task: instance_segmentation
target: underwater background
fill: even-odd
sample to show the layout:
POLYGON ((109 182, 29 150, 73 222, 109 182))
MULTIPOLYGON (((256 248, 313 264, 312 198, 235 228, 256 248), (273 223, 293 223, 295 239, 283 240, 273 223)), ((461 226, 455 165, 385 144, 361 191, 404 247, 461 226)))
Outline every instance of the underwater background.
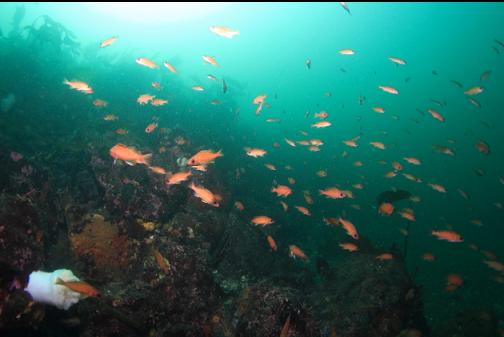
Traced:
POLYGON ((146 336, 504 336, 504 95, 504 4, 497 3, 123 3, 1 3, 0 8, 0 330, 1 336, 146 336), (24 289, 33 270, 50 271, 65 267, 101 291, 100 298, 88 297, 66 311, 32 301, 24 289), (119 143, 140 154, 153 154, 147 166, 110 151, 119 143), (187 161, 201 150, 222 151, 221 156, 196 169, 187 161), (220 206, 213 207, 190 186, 204 186, 220 206), (192 172, 187 180, 173 185, 167 180, 178 172, 192 172), (291 195, 282 198, 271 191, 279 185, 290 189, 291 195), (274 223, 264 225, 253 223, 256 216, 269 216, 274 223), (343 194, 329 198, 320 193, 331 187, 343 194), (388 216, 380 206, 388 202, 395 208, 388 216), (250 149, 265 149, 264 156, 253 157, 250 149), (358 240, 349 236, 352 226, 358 231, 358 240), (304 215, 296 206, 305 207, 311 215, 304 215), (404 158, 419 159, 418 166, 404 158), (225 27, 218 35, 212 27, 225 27))

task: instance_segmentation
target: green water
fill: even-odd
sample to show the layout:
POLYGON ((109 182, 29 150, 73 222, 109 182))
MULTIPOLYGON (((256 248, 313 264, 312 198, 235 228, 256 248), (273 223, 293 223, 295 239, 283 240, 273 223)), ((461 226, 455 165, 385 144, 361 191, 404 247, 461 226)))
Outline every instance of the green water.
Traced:
POLYGON ((415 281, 423 287, 425 315, 432 325, 466 308, 480 307, 504 316, 504 285, 494 278, 504 275, 485 266, 482 251, 494 252, 498 261, 504 261, 504 208, 504 185, 498 178, 504 176, 503 114, 504 48, 494 40, 504 41, 504 5, 494 4, 349 3, 351 16, 337 3, 256 3, 170 5, 24 4, 26 13, 14 34, 11 20, 19 3, 0 4, 0 99, 14 93, 17 103, 0 117, 0 133, 6 148, 30 157, 97 146, 111 147, 121 142, 155 154, 160 144, 144 130, 155 115, 161 128, 181 128, 196 149, 222 149, 224 155, 214 165, 231 196, 230 205, 238 199, 245 204, 245 218, 267 213, 277 221, 274 236, 280 241, 296 243, 310 256, 320 255, 335 263, 343 257, 337 244, 351 240, 340 228, 329 228, 321 218, 343 215, 355 224, 360 234, 385 251, 394 245, 403 253, 405 237, 399 230, 409 224, 397 214, 387 217, 378 215, 376 195, 391 188, 403 189, 420 198, 422 202, 400 201, 395 208, 413 207, 417 221, 410 223, 406 264, 415 281), (44 36, 29 45, 25 27, 39 27, 45 14, 71 31, 78 46, 54 45, 52 36, 44 36), (291 208, 285 213, 270 190, 275 181, 288 186, 288 177, 294 177, 293 194, 285 200, 291 208), (355 199, 332 200, 319 196, 317 190, 333 186, 353 191, 355 199), (436 240, 430 230, 450 228, 463 235, 463 244, 436 240), (137 105, 136 98, 146 92, 171 101, 162 108, 137 105), (94 95, 79 94, 61 83, 65 78, 85 81, 93 87, 94 95), (394 160, 402 163, 404 171, 422 179, 422 184, 409 181, 399 172, 395 178, 384 178, 394 160), (319 152, 309 152, 306 146, 290 147, 283 138, 295 140, 320 139, 324 142, 319 152), (208 27, 217 25, 234 28, 241 33, 230 40, 211 33, 208 27), (465 284, 453 293, 445 292, 447 274, 460 274, 465 284), (331 127, 314 130, 315 112, 328 111, 331 127), (463 91, 481 85, 485 92, 474 96, 482 108, 471 105, 463 91), (256 116, 252 99, 263 93, 269 106, 256 116), (247 157, 243 147, 258 147, 269 151, 264 158, 247 157), (161 66, 152 70, 134 63, 137 57, 147 57, 161 66), (432 151, 435 144, 454 149, 455 157, 432 151), (479 153, 474 145, 481 139, 490 145, 490 154, 479 153), (114 35, 120 37, 115 44, 100 50, 99 42, 114 35), (313 216, 306 217, 295 210, 294 205, 308 206, 313 216), (360 135, 357 148, 349 148, 341 142, 360 135), (429 115, 428 108, 438 111, 446 118, 443 124, 429 115), (202 55, 215 56, 220 68, 203 62, 202 55), (384 84, 400 90, 396 96, 377 89, 384 84), (110 104, 99 110, 90 103, 99 97, 110 104), (401 158, 409 156, 421 159, 421 166, 410 165, 401 158), (448 193, 440 193, 427 186, 429 182, 443 185, 448 193), (382 141, 387 147, 384 151, 371 147, 370 141, 382 141), (431 263, 421 259, 424 252, 432 252, 437 259, 431 263), (309 190, 315 203, 306 205, 302 191, 309 190), (166 60, 177 68, 176 76, 161 65, 166 60), (407 65, 396 65, 387 58, 393 56, 405 60, 407 65), (109 123, 102 119, 107 114, 116 114, 120 119, 109 123), (356 55, 339 55, 340 49, 353 49, 356 55), (113 132, 119 127, 129 130, 123 137, 113 132), (385 108, 384 115, 372 111, 374 105, 385 108), (158 92, 150 84, 159 81, 164 89, 158 92), (190 90, 195 84, 205 86, 204 92, 190 90), (470 200, 461 198, 458 187, 468 193, 470 200), (492 70, 487 80, 479 79, 486 70, 492 70), (328 171, 324 179, 315 174, 321 169, 328 171), (265 163, 276 165, 278 171, 267 170, 265 163), (351 187, 359 182, 364 185, 363 191, 351 187), (223 102, 219 105, 208 104, 213 98, 223 102), (228 91, 223 94, 222 79, 227 83, 228 91), (464 88, 456 87, 450 80, 461 82, 464 88), (219 81, 208 80, 207 74, 215 75, 219 81), (268 118, 280 119, 279 123, 267 123, 268 118), (24 110, 13 113, 22 101, 24 110), (470 222, 480 218, 482 227, 470 222), (482 177, 474 172, 478 169, 485 170, 482 177), (363 167, 353 166, 355 161, 362 161, 363 167), (469 244, 475 244, 480 250, 470 249, 469 244), (304 64, 310 58, 311 69, 304 64))

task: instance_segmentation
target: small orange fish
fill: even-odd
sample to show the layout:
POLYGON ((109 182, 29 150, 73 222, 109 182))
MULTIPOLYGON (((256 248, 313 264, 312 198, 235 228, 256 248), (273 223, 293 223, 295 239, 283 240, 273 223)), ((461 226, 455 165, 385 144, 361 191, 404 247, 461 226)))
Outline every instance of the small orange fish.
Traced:
POLYGON ((198 186, 193 183, 191 183, 189 187, 193 190, 195 196, 201 200, 202 202, 210 205, 215 207, 219 207, 219 203, 216 199, 216 197, 212 192, 205 188, 201 186, 198 186))
POLYGON ((152 69, 157 68, 158 68, 158 65, 149 59, 145 58, 137 58, 136 61, 136 63, 147 67, 152 69))
POLYGON ((405 61, 402 59, 395 57, 389 57, 388 59, 394 63, 400 65, 406 65, 406 61, 405 61))
POLYGON ((144 105, 148 103, 155 98, 155 96, 147 94, 143 94, 137 98, 137 103, 144 105))
POLYGON ((116 36, 114 37, 112 37, 105 40, 100 43, 100 48, 104 48, 109 46, 116 42, 118 39, 118 37, 116 36))
POLYGON ((152 133, 158 126, 158 124, 156 123, 152 123, 150 124, 145 128, 145 132, 148 133, 152 133))
POLYGON ((124 135, 128 134, 128 130, 120 128, 121 129, 117 129, 115 132, 117 133, 115 134, 124 135))
POLYGON ((385 150, 386 148, 385 144, 381 142, 370 142, 371 145, 376 148, 381 150, 385 150))
POLYGON ((320 150, 320 148, 316 146, 309 146, 308 149, 309 151, 314 152, 319 152, 320 150))
POLYGON ((422 258, 423 260, 431 262, 435 260, 435 258, 433 254, 428 252, 422 255, 422 258))
POLYGON ((110 114, 103 117, 105 118, 102 118, 106 121, 114 121, 119 119, 116 115, 110 114))
POLYGON ((212 26, 208 28, 211 32, 222 37, 228 38, 232 38, 235 36, 240 34, 240 32, 224 26, 212 26))
POLYGON ((203 86, 192 86, 192 90, 197 91, 203 91, 205 90, 203 86))
POLYGON ((100 296, 100 294, 98 290, 86 282, 82 281, 64 281, 60 278, 57 278, 55 284, 69 288, 71 290, 87 297, 96 297, 100 296))
POLYGON ((166 180, 166 184, 169 185, 175 185, 185 181, 191 176, 191 172, 189 171, 183 172, 185 171, 181 172, 178 172, 173 174, 169 177, 166 180))
POLYGON ((158 90, 161 90, 161 84, 158 82, 153 82, 152 81, 151 86, 158 90))
POLYGON ((92 94, 93 92, 93 90, 86 82, 74 80, 75 81, 69 81, 65 79, 63 83, 69 86, 71 89, 76 90, 82 92, 86 94, 92 94))
POLYGON ((413 157, 404 157, 403 159, 409 163, 415 165, 420 165, 421 163, 422 162, 418 159, 413 157))
POLYGON ((399 94, 399 91, 396 89, 390 86, 378 86, 378 88, 385 92, 392 94, 399 94))
POLYGON ((343 50, 339 50, 338 53, 342 55, 354 55, 355 53, 355 51, 351 49, 341 49, 343 50))
POLYGON ((297 257, 307 261, 308 260, 309 260, 305 253, 298 247, 295 245, 289 245, 290 256, 293 258, 295 258, 297 257))
POLYGON ((191 169, 194 169, 201 172, 205 172, 207 171, 207 167, 204 165, 196 165, 191 167, 193 168, 191 169))
POLYGON ((119 143, 111 148, 109 152, 112 157, 117 160, 121 160, 131 165, 138 164, 142 164, 149 165, 150 158, 152 157, 152 154, 142 154, 138 152, 133 148, 119 143))
POLYGON ((398 214, 403 218, 410 221, 416 221, 413 210, 409 209, 404 209, 398 212, 398 214))
POLYGON ((245 148, 246 153, 247 155, 255 158, 264 156, 264 155, 268 152, 264 150, 259 148, 245 148))
POLYGON ((267 168, 272 171, 276 171, 277 169, 274 165, 270 164, 265 164, 266 168, 267 168))
POLYGON ((447 230, 434 230, 430 233, 432 233, 432 235, 437 237, 438 239, 447 241, 452 242, 463 242, 461 235, 453 231, 447 230))
POLYGON ((443 116, 438 112, 432 109, 428 109, 428 111, 431 115, 434 118, 440 121, 441 122, 445 122, 445 120, 443 116))
POLYGON ((484 90, 484 88, 480 86, 476 86, 464 91, 465 96, 466 95, 470 95, 470 96, 482 93, 484 90))
POLYGON ((390 216, 394 211, 394 207, 392 203, 384 202, 379 207, 379 213, 382 215, 390 216))
POLYGON ((327 177, 327 171, 323 170, 320 170, 316 172, 316 175, 319 177, 327 177))
POLYGON ((318 113, 315 113, 314 117, 317 118, 322 119, 326 119, 329 115, 326 111, 322 111, 318 113))
POLYGON ((375 258, 378 260, 383 261, 387 260, 391 260, 395 257, 391 254, 389 253, 386 253, 379 255, 375 258))
POLYGON ((158 99, 154 99, 151 101, 151 105, 156 106, 162 106, 168 104, 168 100, 158 99))
POLYGON ((489 145, 485 142, 481 140, 480 140, 475 144, 476 148, 479 152, 487 155, 490 154, 490 149, 489 145))
POLYGON ((205 62, 217 67, 220 67, 216 60, 214 59, 216 58, 209 56, 206 55, 202 56, 202 57, 205 62))
POLYGON ((163 65, 171 72, 175 74, 177 73, 177 71, 174 66, 167 62, 164 62, 163 65))
POLYGON ((422 181, 422 180, 411 174, 407 173, 403 173, 403 175, 406 179, 419 183, 423 182, 422 181))
POLYGON ((378 113, 384 113, 385 111, 382 107, 376 106, 377 107, 372 107, 372 110, 378 113))
POLYGON ((447 192, 444 186, 437 184, 432 183, 428 183, 429 186, 434 190, 442 193, 446 193, 447 192))
POLYGON ((464 282, 460 275, 456 274, 449 274, 447 277, 447 282, 446 291, 454 291, 464 284, 464 282))
POLYGON ((496 261, 490 261, 487 260, 483 261, 488 267, 496 271, 500 272, 504 272, 504 264, 500 262, 496 261))
POLYGON ((234 206, 237 210, 242 211, 245 209, 245 208, 242 202, 238 201, 237 200, 234 204, 234 206))
POLYGON ((188 165, 192 166, 211 163, 212 162, 216 159, 223 156, 222 152, 220 149, 218 152, 214 152, 210 150, 201 150, 190 158, 187 163, 188 165))
POLYGON ((347 220, 340 217, 338 219, 338 223, 342 225, 343 229, 347 232, 348 235, 357 240, 359 239, 359 236, 357 231, 356 228, 353 223, 348 220, 347 220))
POLYGON ((288 209, 288 204, 282 201, 280 201, 280 203, 284 211, 287 211, 288 209))
POLYGON ((96 107, 106 107, 108 104, 109 103, 105 101, 100 99, 96 99, 93 101, 93 105, 96 107))
POLYGON ((311 216, 311 214, 309 210, 305 207, 301 206, 295 206, 296 209, 303 214, 307 216, 311 216))
POLYGON ((277 196, 282 197, 287 197, 292 194, 292 191, 288 186, 284 185, 277 185, 277 187, 273 187, 271 191, 272 192, 277 194, 277 196))
POLYGON ((275 241, 271 235, 268 235, 267 237, 267 241, 270 247, 273 251, 277 251, 277 245, 275 241))
POLYGON ((267 97, 267 95, 263 94, 265 95, 260 95, 256 96, 253 100, 253 104, 257 105, 258 104, 264 103, 264 102, 267 97))
POLYGON ((351 252, 355 252, 359 250, 357 245, 353 243, 340 243, 339 246, 344 250, 350 251, 351 252))
POLYGON ((149 166, 149 169, 153 172, 158 174, 165 175, 167 173, 165 169, 161 167, 157 166, 149 166))
POLYGON ((255 216, 251 221, 254 225, 258 225, 265 226, 274 223, 273 219, 267 216, 255 216))
POLYGON ((332 125, 330 122, 326 121, 320 121, 322 122, 318 122, 311 125, 311 127, 319 128, 323 128, 328 127, 332 125))
POLYGON ((160 252, 156 249, 154 249, 153 252, 153 254, 158 265, 162 270, 165 274, 169 273, 169 272, 171 268, 168 260, 163 257, 160 252))
POLYGON ((287 143, 289 145, 293 147, 296 147, 296 145, 292 140, 285 138, 284 139, 287 143))
POLYGON ((392 166, 394 169, 394 170, 399 171, 403 170, 403 166, 398 162, 394 162, 393 161, 392 166))
POLYGON ((391 172, 387 172, 384 176, 386 178, 392 178, 398 175, 397 174, 395 171, 389 171, 391 172))
POLYGON ((322 195, 326 196, 327 198, 336 199, 341 199, 347 197, 347 195, 341 190, 335 187, 331 187, 324 190, 319 190, 319 194, 322 195))

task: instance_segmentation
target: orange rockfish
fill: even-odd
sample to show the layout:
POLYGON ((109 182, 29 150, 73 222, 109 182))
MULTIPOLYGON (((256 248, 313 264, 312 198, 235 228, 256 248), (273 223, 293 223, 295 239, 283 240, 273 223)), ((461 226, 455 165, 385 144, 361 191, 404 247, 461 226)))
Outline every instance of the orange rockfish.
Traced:
POLYGON ((355 252, 359 250, 357 245, 356 245, 353 243, 342 243, 338 245, 343 249, 351 252, 355 252))
POLYGON ((267 241, 270 247, 273 251, 277 251, 277 245, 275 241, 271 235, 268 235, 267 237, 267 241))
POLYGON ((158 99, 154 99, 151 101, 151 105, 156 106, 160 106, 168 104, 168 100, 158 99))
POLYGON ((96 107, 106 107, 108 104, 109 103, 105 101, 100 99, 96 99, 93 101, 93 105, 96 107))
POLYGON ((203 91, 205 90, 203 86, 192 86, 192 90, 197 91, 203 91))
POLYGON ((101 41, 100 48, 104 48, 109 46, 116 42, 118 39, 118 37, 117 36, 106 39, 102 43, 101 41))
POLYGON ((431 233, 432 235, 437 237, 438 239, 447 241, 452 242, 463 242, 461 235, 453 231, 447 230, 433 230, 431 233))
POLYGON ((86 94, 91 94, 93 93, 93 89, 85 82, 81 81, 69 81, 65 79, 63 83, 67 85, 72 89, 82 92, 83 92, 86 94))
POLYGON ((441 122, 445 122, 445 120, 443 116, 438 112, 432 109, 428 109, 428 111, 431 115, 434 118, 440 121, 441 122))
POLYGON ((183 172, 185 171, 181 172, 178 172, 173 174, 168 178, 166 180, 166 184, 169 185, 175 185, 187 180, 191 174, 191 172, 189 171, 183 172))
POLYGON ((240 33, 239 31, 223 26, 213 26, 209 27, 209 29, 211 32, 222 37, 228 38, 232 38, 236 35, 239 35, 240 33))
POLYGON ((294 258, 298 257, 304 260, 308 260, 308 258, 304 252, 298 247, 295 245, 289 245, 289 248, 290 256, 294 258))
POLYGON ((413 157, 404 157, 403 159, 409 163, 415 165, 420 165, 421 163, 422 162, 418 159, 413 157))
POLYGON ((274 222, 271 217, 265 216, 255 216, 251 221, 254 225, 258 225, 265 226, 274 223, 274 222))
POLYGON ((272 192, 277 194, 277 196, 286 197, 288 197, 292 192, 292 191, 288 186, 282 185, 278 185, 277 187, 273 187, 271 191, 272 192))
POLYGON ((322 111, 318 113, 315 113, 314 117, 317 118, 322 119, 326 119, 328 117, 328 113, 326 111, 322 111))
POLYGON ((150 133, 154 131, 158 126, 158 124, 156 123, 152 123, 150 124, 145 128, 145 132, 148 133, 150 133))
POLYGON ((310 216, 311 214, 309 210, 305 207, 301 206, 295 206, 296 209, 303 214, 307 216, 310 216))
POLYGON ((370 142, 370 144, 374 147, 378 149, 385 150, 386 148, 385 144, 381 142, 370 142))
POLYGON ((390 86, 378 86, 378 88, 385 92, 392 94, 399 94, 399 91, 396 89, 390 86))
POLYGON ((216 196, 210 191, 202 186, 198 186, 193 183, 191 183, 189 187, 193 190, 195 196, 201 200, 202 202, 210 205, 216 207, 220 206, 219 205, 218 201, 216 200, 216 196))
POLYGON ((377 107, 372 107, 372 110, 378 113, 384 113, 385 111, 382 107, 376 106, 377 107))
POLYGON ((262 150, 264 149, 254 148, 245 148, 247 156, 255 157, 255 158, 264 156, 267 152, 268 151, 262 150))
POLYGON ((155 96, 147 94, 143 94, 137 98, 137 103, 143 105, 148 103, 155 98, 155 96))
POLYGON ((464 94, 469 95, 474 95, 482 93, 484 90, 484 88, 480 86, 476 86, 464 91, 464 94))
POLYGON ((141 164, 149 165, 150 158, 152 157, 152 154, 142 154, 136 151, 133 147, 129 147, 123 144, 119 143, 110 149, 110 155, 116 160, 120 160, 125 161, 128 165, 141 164))
POLYGON ((146 58, 137 58, 136 61, 136 63, 150 68, 153 69, 158 67, 158 65, 152 61, 146 58))
POLYGON ((328 198, 335 199, 339 199, 347 197, 347 195, 341 190, 335 187, 331 187, 324 190, 319 190, 319 194, 322 195, 326 196, 328 198))
POLYGON ((343 55, 354 55, 355 53, 355 51, 351 49, 343 49, 337 52, 343 55))
POLYGON ((428 183, 429 186, 433 189, 437 191, 442 193, 446 193, 447 192, 444 186, 437 184, 432 183, 428 183))
POLYGON ((177 71, 174 66, 167 62, 164 62, 163 65, 171 72, 175 74, 177 73, 177 71))
POLYGON ((209 56, 206 55, 202 56, 202 57, 205 62, 217 67, 219 67, 219 65, 215 59, 216 58, 209 56))
POLYGON ((259 95, 255 97, 253 101, 253 105, 254 104, 258 105, 256 104, 264 103, 264 101, 267 97, 267 95, 259 95))
POLYGON ((323 128, 333 125, 330 122, 326 121, 320 121, 322 122, 318 122, 311 125, 311 127, 319 128, 323 128))
POLYGON ((149 169, 153 172, 158 174, 165 175, 167 173, 165 169, 161 167, 157 166, 149 166, 149 169))
POLYGON ((379 213, 382 215, 390 216, 394 211, 394 207, 392 203, 383 202, 379 207, 379 213))
POLYGON ((359 236, 358 234, 355 226, 348 220, 342 219, 344 218, 339 217, 338 220, 339 224, 341 224, 343 228, 344 228, 348 235, 357 240, 358 238, 359 240, 359 236))
POLYGON ((169 263, 167 259, 165 259, 157 249, 153 249, 153 254, 158 265, 162 270, 166 275, 170 270, 171 268, 169 263))
POLYGON ((57 278, 55 284, 66 287, 73 291, 85 296, 86 297, 96 297, 100 295, 98 290, 89 284, 83 281, 64 281, 60 278, 57 278))
POLYGON ((187 163, 187 164, 191 166, 202 165, 210 163, 214 161, 215 159, 223 156, 223 155, 220 149, 218 152, 214 152, 210 150, 201 150, 190 158, 187 163))
POLYGON ((402 59, 395 57, 389 57, 388 59, 394 63, 400 65, 406 65, 406 61, 405 61, 402 59))

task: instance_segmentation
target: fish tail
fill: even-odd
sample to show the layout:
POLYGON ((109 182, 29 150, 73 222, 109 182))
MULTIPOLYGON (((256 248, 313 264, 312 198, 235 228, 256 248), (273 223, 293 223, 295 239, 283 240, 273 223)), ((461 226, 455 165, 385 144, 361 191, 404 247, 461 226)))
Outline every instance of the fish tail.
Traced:
POLYGON ((152 158, 152 153, 150 154, 143 155, 142 160, 142 162, 140 163, 147 164, 145 165, 150 166, 150 162, 152 158))

